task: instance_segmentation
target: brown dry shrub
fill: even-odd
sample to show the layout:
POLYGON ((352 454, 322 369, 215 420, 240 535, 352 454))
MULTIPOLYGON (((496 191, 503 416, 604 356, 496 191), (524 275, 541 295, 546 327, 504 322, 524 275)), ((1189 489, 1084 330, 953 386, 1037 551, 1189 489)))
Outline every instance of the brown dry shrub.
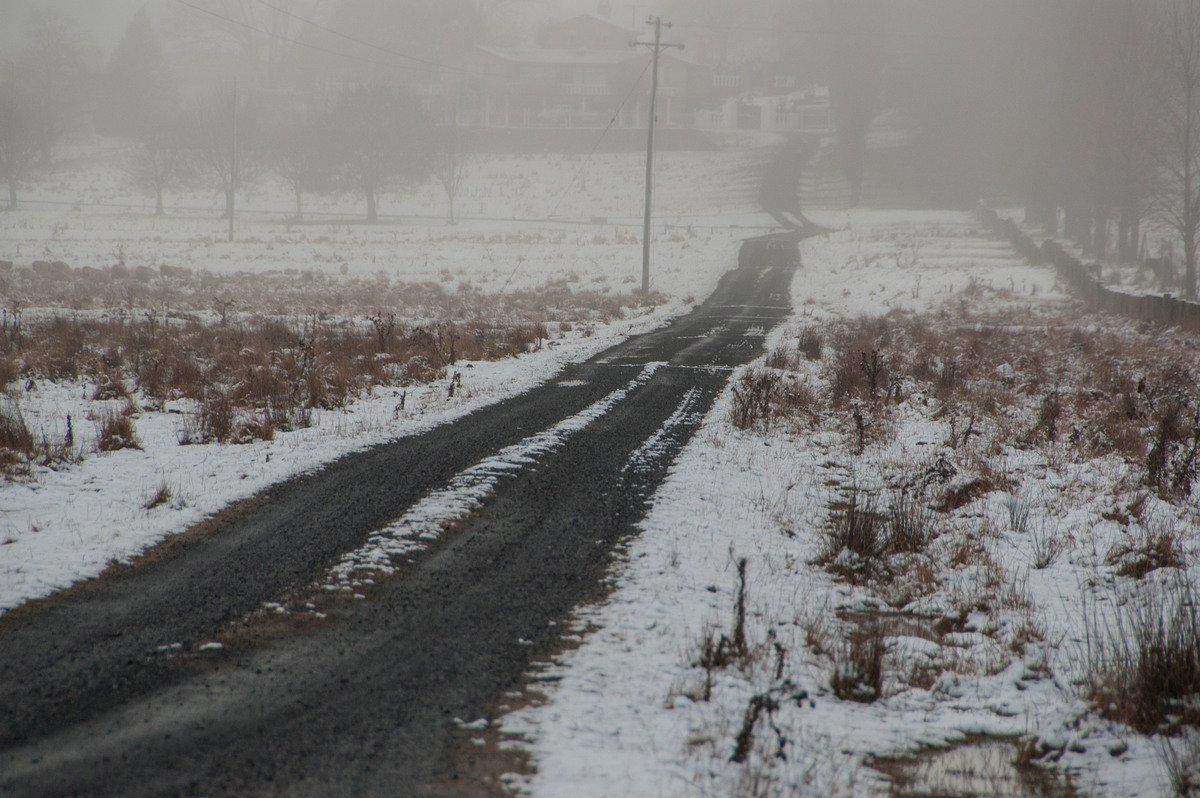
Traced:
POLYGON ((771 416, 771 410, 782 381, 778 372, 751 368, 745 371, 732 389, 731 423, 738 429, 751 429, 767 421, 771 416))
POLYGON ((105 408, 101 413, 97 421, 97 435, 96 446, 99 451, 118 451, 124 449, 140 449, 133 420, 130 414, 119 412, 111 408, 105 408))
POLYGON ((797 340, 797 349, 808 361, 821 361, 824 349, 824 338, 820 331, 813 327, 807 327, 799 333, 797 340))
POLYGON ((1148 590, 1123 602, 1106 619, 1095 616, 1086 619, 1089 641, 1088 697, 1099 712, 1107 718, 1126 723, 1142 733, 1174 732, 1185 726, 1200 726, 1200 607, 1186 577, 1180 577, 1164 586, 1148 590))
POLYGON ((6 390, 9 385, 21 377, 21 365, 19 359, 14 355, 0 355, 0 393, 6 390))
POLYGON ((773 348, 765 355, 764 364, 767 368, 783 371, 798 371, 800 364, 801 354, 799 350, 781 345, 773 348))
POLYGON ((830 686, 837 698, 864 703, 874 702, 883 696, 884 661, 887 651, 887 643, 882 624, 872 622, 861 626, 851 631, 846 640, 834 650, 834 668, 830 678, 830 686))
POLYGON ((0 473, 8 473, 13 468, 23 462, 27 462, 33 456, 35 447, 33 434, 29 429, 18 404, 0 396, 0 473))
POLYGON ((1195 482, 1200 474, 1200 410, 1185 399, 1174 399, 1163 403, 1155 414, 1156 422, 1150 450, 1146 459, 1146 483, 1166 498, 1190 496, 1195 482))
POLYGON ((1147 523, 1127 532, 1127 538, 1111 547, 1106 556, 1106 564, 1116 566, 1118 574, 1140 579, 1153 571, 1163 568, 1185 568, 1186 558, 1183 546, 1183 536, 1173 523, 1163 520, 1151 519, 1147 523))
MULTIPOLYGON (((892 320, 880 317, 863 317, 848 325, 835 336, 831 344, 828 379, 830 386, 830 399, 832 407, 839 408, 856 399, 864 401, 872 398, 867 370, 864 366, 864 357, 869 365, 872 360, 872 353, 879 353, 886 370, 892 320)), ((876 388, 887 385, 886 371, 876 377, 876 388)))
POLYGON ((114 378, 106 374, 101 376, 99 383, 94 389, 91 397, 93 401, 122 400, 130 399, 129 391, 120 377, 114 378))

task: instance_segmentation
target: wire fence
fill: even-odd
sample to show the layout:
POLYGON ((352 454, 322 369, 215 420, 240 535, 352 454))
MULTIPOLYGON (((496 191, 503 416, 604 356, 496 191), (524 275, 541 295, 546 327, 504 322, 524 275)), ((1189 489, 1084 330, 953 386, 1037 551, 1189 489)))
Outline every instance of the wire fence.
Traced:
POLYGON ((1102 284, 1096 276, 1094 267, 1085 264, 1069 252, 1056 240, 1048 239, 1039 244, 1021 230, 1014 220, 1000 217, 993 209, 981 205, 979 212, 982 219, 996 234, 1007 239, 1016 251, 1030 263, 1052 265, 1060 276, 1091 308, 1121 314, 1142 320, 1200 330, 1200 303, 1187 301, 1170 295, 1141 295, 1112 290, 1102 284))

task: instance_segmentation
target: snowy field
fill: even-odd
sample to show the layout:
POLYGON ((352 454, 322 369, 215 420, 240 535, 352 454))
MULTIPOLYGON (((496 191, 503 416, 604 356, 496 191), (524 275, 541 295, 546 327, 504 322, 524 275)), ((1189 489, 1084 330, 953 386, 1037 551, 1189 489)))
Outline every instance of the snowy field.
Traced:
MULTIPOLYGON (((839 232, 802 243, 804 266, 793 281, 794 317, 771 334, 767 357, 739 372, 678 461, 614 578, 610 601, 579 613, 577 637, 488 719, 462 719, 483 746, 528 753, 535 771, 498 774, 513 790, 537 796, 794 795, 1169 795, 1200 753, 1196 739, 1155 733, 1196 722, 1194 705, 1168 706, 1165 717, 1132 719, 1097 703, 1123 633, 1142 616, 1187 618, 1198 550, 1196 502, 1161 472, 1149 486, 1144 448, 1154 441, 1149 402, 1163 374, 1174 374, 1194 404, 1196 338, 1080 314, 1048 268, 1025 265, 966 213, 865 211, 810 212, 813 220, 839 232), (861 555, 832 545, 857 508, 889 530, 909 522, 909 548, 861 555), (1096 410, 1121 399, 1145 429, 1126 431, 1096 410)), ((297 283, 344 297, 324 311, 361 326, 372 288, 496 297, 557 291, 627 301, 640 278, 640 160, 634 155, 480 158, 459 202, 460 224, 445 225, 443 199, 431 185, 385 201, 380 225, 359 225, 354 198, 309 202, 310 223, 289 225, 287 196, 265 185, 249 197, 231 244, 210 195, 183 195, 164 220, 114 205, 134 203, 111 167, 88 158, 26 193, 27 208, 0 216, 0 256, 21 271, 38 259, 108 270, 119 262, 145 276, 142 292, 54 290, 22 296, 6 281, 5 310, 17 303, 26 319, 185 312, 216 321, 203 291, 168 293, 165 266, 209 276, 217 287, 297 283)), ((519 393, 630 334, 657 327, 706 296, 735 258, 738 241, 772 224, 755 206, 755 181, 769 150, 734 148, 662 155, 655 252, 657 302, 573 325, 547 318, 548 341, 512 359, 460 363, 461 385, 451 394, 448 379, 410 387, 401 406, 397 387, 371 389, 344 408, 314 411, 312 426, 243 445, 178 445, 188 406, 133 398, 140 449, 96 451, 97 420, 121 401, 92 399, 98 386, 77 380, 13 380, 1 402, 18 408, 31 428, 57 441, 70 413, 79 461, 35 469, 0 486, 0 610, 90 576, 265 486, 359 448, 451 421, 474 408, 519 393)), ((231 325, 273 314, 309 315, 305 293, 278 292, 232 306, 231 325)), ((480 464, 477 481, 416 511, 454 515, 521 449, 480 464)), ((329 579, 341 584, 378 551, 351 556, 329 579)), ((587 413, 522 445, 550 447, 587 413)), ((1190 479, 1195 465, 1178 446, 1163 461, 1190 479)), ((415 322, 432 318, 429 305, 395 308, 415 322)))
MULTIPOLYGON (((512 296, 573 295, 581 302, 630 301, 641 281, 640 213, 645 162, 637 155, 510 157, 481 155, 470 165, 458 204, 461 222, 445 224, 445 197, 431 184, 383 200, 379 225, 357 224, 357 198, 312 199, 308 224, 287 224, 290 197, 265 181, 238 203, 246 212, 237 222, 235 242, 227 242, 218 197, 196 192, 168 196, 166 217, 158 218, 122 180, 118 152, 76 154, 39 182, 21 190, 22 208, 0 215, 0 260, 13 261, 16 272, 0 273, 6 326, 18 310, 23 319, 191 319, 216 323, 213 297, 228 298, 230 327, 277 316, 297 325, 309 317, 330 316, 324 323, 366 325, 365 314, 393 310, 402 322, 444 321, 454 308, 420 305, 372 306, 373 297, 441 296, 471 295, 503 314, 512 296), (65 281, 26 279, 34 261, 61 261, 76 271, 65 281), (119 263, 133 275, 117 281, 113 267, 119 263)), ((514 359, 455 364, 462 383, 450 392, 447 378, 405 389, 379 386, 342 408, 314 411, 311 426, 242 445, 179 445, 191 409, 186 402, 156 402, 134 391, 131 400, 96 400, 95 380, 24 375, 5 386, 2 410, 20 415, 38 440, 63 441, 71 417, 72 463, 33 467, 31 474, 0 483, 0 611, 91 576, 270 484, 328 462, 345 453, 450 421, 476 408, 517 394, 632 334, 656 328, 705 298, 735 259, 740 239, 773 224, 755 205, 755 183, 770 150, 764 146, 733 146, 706 152, 661 153, 653 256, 655 304, 629 306, 593 319, 545 319, 550 341, 514 359), (100 453, 95 446, 101 419, 130 407, 140 448, 100 453)))
MULTIPOLYGON (((1191 795, 1200 748, 1195 737, 1148 735, 1098 713, 1088 691, 1145 614, 1164 619, 1197 588, 1198 513, 1195 498, 1164 499, 1145 486, 1136 458, 1088 450, 1071 435, 1037 437, 1043 396, 1069 395, 1080 376, 1070 363, 1046 363, 1045 383, 1037 392, 1021 388, 1030 364, 1004 361, 1000 344, 978 356, 967 339, 1004 326, 1035 353, 1053 338, 1096 336, 1099 349, 1130 336, 1148 378, 1165 358, 1195 369, 1196 338, 1080 315, 1048 268, 1030 267, 986 234, 971 215, 861 211, 815 219, 847 230, 802 243, 804 265, 792 284, 796 315, 772 335, 768 358, 743 370, 682 454, 616 574, 610 600, 578 615, 579 642, 533 672, 526 695, 515 694, 477 744, 529 751, 534 772, 502 777, 519 791, 536 796, 1098 795, 1107 796, 1191 795), (958 329, 962 356, 987 361, 971 375, 970 392, 990 391, 988 374, 1016 385, 994 418, 969 396, 953 404, 908 377, 891 380, 885 403, 854 400, 837 412, 819 398, 836 389, 838 329, 862 325, 874 332, 911 324, 958 329), (848 520, 852 502, 885 515, 898 506, 922 542, 900 553, 862 559, 830 545, 848 520), (757 374, 778 377, 782 412, 741 429, 731 423, 757 374), (1165 568, 1138 545, 1164 529, 1172 559, 1165 568), (942 505, 935 512, 901 504, 899 485, 907 497, 942 505), (821 335, 825 350, 812 360, 798 352, 821 335), (853 319, 890 314, 882 326, 853 319), (1099 323, 1114 325, 1110 338, 1100 338, 1099 323), (866 417, 866 435, 853 421, 859 411, 866 417)), ((893 338, 879 349, 898 364, 920 345, 893 338)))

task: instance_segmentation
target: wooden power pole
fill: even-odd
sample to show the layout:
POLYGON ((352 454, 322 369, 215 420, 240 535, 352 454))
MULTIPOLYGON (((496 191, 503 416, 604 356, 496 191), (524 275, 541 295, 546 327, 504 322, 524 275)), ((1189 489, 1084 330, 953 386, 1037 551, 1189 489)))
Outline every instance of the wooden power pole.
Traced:
POLYGON ((656 117, 656 101, 658 82, 659 58, 664 50, 672 48, 683 49, 683 44, 664 44, 661 39, 661 33, 664 26, 670 29, 671 23, 663 23, 659 17, 653 17, 646 23, 653 26, 655 34, 653 42, 631 42, 631 47, 644 46, 652 49, 652 80, 649 111, 647 156, 646 165, 645 203, 643 247, 642 292, 648 294, 650 286, 650 247, 652 204, 652 188, 656 117))

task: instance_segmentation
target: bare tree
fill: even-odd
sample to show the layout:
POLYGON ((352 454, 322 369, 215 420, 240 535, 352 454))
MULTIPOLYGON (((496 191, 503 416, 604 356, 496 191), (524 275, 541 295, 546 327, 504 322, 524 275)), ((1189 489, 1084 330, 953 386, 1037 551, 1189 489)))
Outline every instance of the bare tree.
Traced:
POLYGON ((331 136, 337 148, 340 177, 345 185, 359 192, 367 202, 367 220, 374 223, 378 218, 378 203, 381 193, 427 176, 430 163, 430 139, 424 113, 416 99, 407 93, 385 86, 363 86, 346 92, 340 97, 332 116, 335 128, 331 136))
POLYGON ((259 106, 242 95, 236 95, 237 111, 234 110, 235 97, 232 81, 228 89, 215 91, 197 101, 185 116, 185 125, 187 138, 188 168, 222 194, 225 199, 225 217, 229 217, 233 210, 236 189, 256 178, 261 172, 261 162, 256 153, 257 121, 259 106), (233 145, 236 119, 237 154, 236 163, 233 154, 233 145))
POLYGON ((1153 160, 1150 156, 1154 124, 1161 98, 1161 82, 1154 68, 1154 40, 1152 20, 1144 12, 1139 0, 1121 0, 1119 12, 1123 33, 1115 43, 1114 52, 1116 66, 1113 90, 1116 107, 1114 130, 1118 226, 1118 252, 1123 261, 1132 262, 1137 259, 1140 247, 1141 227, 1157 185, 1153 160))
POLYGON ((186 171, 187 160, 181 134, 176 124, 164 122, 156 130, 146 130, 131 148, 126 159, 125 170, 136 186, 150 192, 155 198, 155 215, 164 215, 164 192, 181 178, 186 171))
MULTIPOLYGON (((527 0, 341 0, 336 7, 331 28, 381 49, 368 49, 368 53, 385 61, 395 61, 388 53, 401 52, 422 59, 439 61, 455 58, 471 46, 486 43, 508 28, 510 9, 527 0)), ((409 58, 404 65, 414 82, 426 82, 437 77, 436 72, 409 58)), ((326 40, 330 46, 345 47, 345 42, 337 37, 326 40)))
MULTIPOLYGON (((731 65, 730 51, 731 39, 739 22, 747 24, 747 18, 760 12, 764 4, 759 0, 752 2, 745 0, 667 0, 664 17, 687 34, 689 49, 701 53, 706 60, 718 67, 727 67, 731 65)), ((627 17, 626 21, 639 30, 644 20, 627 17)))
POLYGON ((175 77, 166 57, 160 40, 144 8, 136 13, 112 54, 100 80, 93 117, 98 132, 108 135, 140 138, 163 127, 167 120, 173 121, 178 112, 179 92, 175 77))
POLYGON ((456 224, 455 202, 464 179, 469 170, 472 157, 472 149, 467 130, 456 124, 439 128, 437 148, 435 155, 434 172, 436 178, 445 191, 448 201, 448 224, 456 224))
POLYGON ((295 106, 277 114, 268 127, 267 135, 271 144, 264 157, 269 169, 286 183, 291 190, 295 201, 295 220, 303 220, 303 194, 308 191, 320 190, 328 185, 332 172, 337 166, 331 161, 335 154, 331 143, 335 134, 332 118, 319 118, 305 107, 295 106))
POLYGON ((9 208, 16 209, 18 202, 17 189, 35 162, 39 149, 39 139, 36 121, 36 107, 29 94, 14 82, 0 86, 0 170, 8 184, 9 208))
POLYGON ((1181 240, 1184 253, 1183 294, 1189 299, 1197 299, 1196 273, 1197 250, 1200 245, 1200 8, 1195 0, 1172 0, 1165 14, 1162 49, 1162 71, 1166 101, 1163 105, 1161 138, 1157 152, 1166 183, 1158 206, 1163 219, 1181 240))

